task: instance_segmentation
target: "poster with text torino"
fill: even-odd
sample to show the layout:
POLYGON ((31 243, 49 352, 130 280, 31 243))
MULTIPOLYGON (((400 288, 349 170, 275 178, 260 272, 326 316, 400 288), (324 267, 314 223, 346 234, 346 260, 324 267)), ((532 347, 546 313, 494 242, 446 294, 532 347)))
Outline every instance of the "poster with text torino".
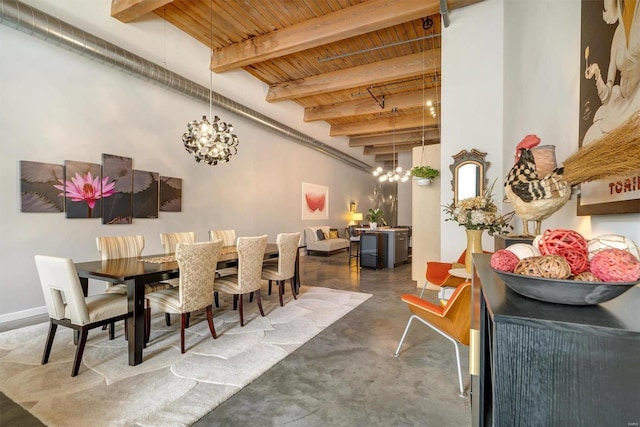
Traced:
MULTIPOLYGON (((634 113, 640 110, 640 0, 582 0, 581 19, 580 74, 579 146, 585 146, 619 127, 634 113)), ((640 171, 630 176, 596 181, 581 184, 577 210, 578 215, 614 214, 640 212, 640 171)))
POLYGON ((312 220, 329 219, 329 191, 328 187, 309 183, 302 182, 302 220, 312 220))

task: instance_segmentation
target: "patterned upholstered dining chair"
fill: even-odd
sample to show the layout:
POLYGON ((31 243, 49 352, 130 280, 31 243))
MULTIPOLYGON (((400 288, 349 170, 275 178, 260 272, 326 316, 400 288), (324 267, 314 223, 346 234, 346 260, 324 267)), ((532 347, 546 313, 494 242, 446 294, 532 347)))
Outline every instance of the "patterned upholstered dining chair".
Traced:
MULTIPOLYGON (((160 240, 165 254, 176 253, 176 247, 178 243, 195 243, 195 232, 174 232, 172 233, 160 233, 160 240)), ((163 280, 163 282, 168 283, 172 286, 178 286, 179 282, 178 278, 163 280)))
POLYGON ((175 253, 180 271, 179 286, 150 293, 145 296, 150 305, 150 309, 145 313, 146 333, 145 339, 148 340, 150 332, 150 326, 151 310, 160 310, 166 313, 176 313, 181 314, 180 343, 181 353, 185 353, 185 329, 188 325, 190 313, 198 310, 205 309, 210 332, 213 338, 217 338, 213 321, 212 307, 213 301, 213 290, 216 266, 222 245, 222 240, 185 244, 178 242, 175 253))
POLYGON ((243 295, 248 294, 255 293, 258 307, 261 315, 264 317, 264 312, 262 307, 260 291, 261 283, 262 264, 267 243, 267 235, 251 237, 241 237, 237 239, 238 262, 238 273, 217 278, 214 284, 214 291, 233 295, 234 301, 234 309, 238 306, 241 326, 244 326, 243 307, 243 295))
POLYGON ((276 242, 278 246, 278 254, 277 263, 273 262, 263 263, 261 278, 269 281, 269 295, 271 292, 271 285, 274 280, 278 286, 280 307, 283 305, 284 284, 286 280, 290 281, 293 296, 296 300, 296 292, 294 283, 295 269, 295 264, 300 238, 300 231, 295 233, 281 233, 277 235, 276 242))
POLYGON ((97 327, 110 325, 109 338, 114 339, 114 332, 113 325, 115 321, 125 320, 129 317, 127 297, 119 293, 103 293, 84 297, 78 274, 72 260, 68 258, 64 258, 36 255, 35 261, 50 321, 49 331, 43 353, 42 364, 47 364, 58 325, 71 328, 79 332, 79 336, 71 376, 77 376, 88 335, 89 330, 97 327))

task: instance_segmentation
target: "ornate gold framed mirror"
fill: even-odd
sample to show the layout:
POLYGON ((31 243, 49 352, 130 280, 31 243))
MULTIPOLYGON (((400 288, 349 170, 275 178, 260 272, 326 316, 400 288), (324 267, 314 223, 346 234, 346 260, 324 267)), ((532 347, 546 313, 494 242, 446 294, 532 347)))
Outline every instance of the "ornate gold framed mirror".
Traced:
POLYGON ((453 156, 454 162, 450 167, 453 177, 451 183, 454 196, 453 204, 457 205, 458 201, 468 198, 475 197, 482 195, 484 191, 486 183, 486 171, 491 164, 485 160, 486 153, 473 149, 471 151, 463 150, 453 156))

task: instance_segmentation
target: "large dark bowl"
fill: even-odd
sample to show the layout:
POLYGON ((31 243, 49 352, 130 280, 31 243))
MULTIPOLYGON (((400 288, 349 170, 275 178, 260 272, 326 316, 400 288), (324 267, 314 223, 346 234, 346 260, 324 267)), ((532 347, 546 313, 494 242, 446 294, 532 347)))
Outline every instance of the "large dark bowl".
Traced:
POLYGON ((638 282, 590 282, 570 280, 549 279, 493 270, 501 278, 508 287, 517 293, 527 297, 547 302, 571 305, 594 305, 611 300, 632 288, 638 282))

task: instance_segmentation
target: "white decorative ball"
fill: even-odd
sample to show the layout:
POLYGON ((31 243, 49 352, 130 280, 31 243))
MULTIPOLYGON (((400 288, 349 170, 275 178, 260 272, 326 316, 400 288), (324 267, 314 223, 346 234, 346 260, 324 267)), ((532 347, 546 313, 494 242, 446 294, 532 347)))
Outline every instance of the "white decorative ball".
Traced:
POLYGON ((640 260, 640 249, 637 244, 625 236, 613 234, 606 235, 600 235, 588 241, 588 258, 590 262, 596 253, 605 249, 620 249, 628 251, 636 257, 636 259, 640 260))
POLYGON ((505 248, 516 255, 520 260, 531 257, 536 256, 542 255, 536 246, 524 243, 515 243, 505 248))

